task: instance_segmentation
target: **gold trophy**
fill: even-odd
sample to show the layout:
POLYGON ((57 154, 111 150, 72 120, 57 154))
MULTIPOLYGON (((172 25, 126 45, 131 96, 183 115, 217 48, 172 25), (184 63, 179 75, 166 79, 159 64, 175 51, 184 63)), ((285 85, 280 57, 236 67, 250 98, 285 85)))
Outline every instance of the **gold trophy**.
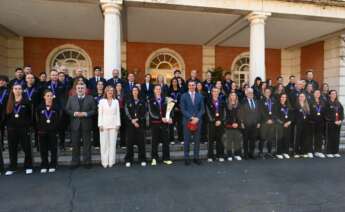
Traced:
POLYGON ((174 107, 175 103, 174 99, 169 97, 166 97, 167 106, 166 111, 165 117, 168 122, 171 118, 170 119, 170 114, 174 107))

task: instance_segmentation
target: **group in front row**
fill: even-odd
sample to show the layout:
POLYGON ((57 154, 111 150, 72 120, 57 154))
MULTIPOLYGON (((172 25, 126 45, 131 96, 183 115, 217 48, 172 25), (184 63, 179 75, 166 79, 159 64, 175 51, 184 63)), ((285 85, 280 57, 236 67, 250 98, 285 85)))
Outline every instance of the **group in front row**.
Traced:
POLYGON ((75 169, 81 165, 91 169, 91 146, 100 146, 101 163, 104 168, 111 167, 116 163, 116 149, 118 145, 126 148, 125 165, 129 168, 134 162, 134 145, 138 146, 138 159, 141 166, 147 166, 146 142, 147 132, 151 131, 151 151, 150 164, 154 166, 161 162, 167 165, 173 164, 170 155, 170 146, 172 142, 182 142, 184 147, 184 161, 187 166, 192 162, 198 165, 202 163, 199 156, 200 142, 208 144, 207 162, 263 158, 287 159, 291 157, 313 158, 340 157, 339 150, 340 130, 344 116, 342 104, 338 100, 336 90, 330 90, 327 83, 323 84, 321 89, 315 80, 311 70, 306 72, 306 79, 296 81, 294 76, 289 76, 289 82, 285 87, 281 76, 277 78, 277 82, 274 86, 271 80, 263 81, 257 77, 251 87, 245 83, 238 85, 231 79, 231 73, 225 73, 224 79, 213 81, 211 72, 206 73, 206 80, 202 82, 197 79, 197 72, 192 69, 190 78, 185 81, 181 76, 181 72, 176 70, 170 84, 166 84, 162 76, 157 76, 156 83, 152 83, 151 74, 146 74, 144 83, 136 83, 134 74, 128 74, 127 80, 120 79, 118 70, 113 70, 113 78, 106 80, 102 77, 101 67, 94 67, 94 77, 86 79, 81 70, 76 70, 75 77, 70 77, 65 70, 51 70, 48 81, 45 73, 41 73, 38 78, 32 74, 30 65, 15 70, 15 78, 10 81, 6 76, 0 76, 0 129, 1 135, 0 150, 0 174, 5 171, 2 153, 4 149, 4 134, 6 128, 10 163, 4 175, 13 175, 17 170, 18 151, 24 150, 24 169, 26 174, 33 173, 32 145, 40 151, 41 161, 40 173, 55 172, 58 164, 58 146, 62 151, 65 147, 66 130, 70 132, 72 152, 71 168, 75 169), (194 144, 192 161, 190 155, 190 144, 194 144), (162 152, 160 158, 159 149, 162 142, 162 152), (255 150, 258 142, 258 151, 255 150))

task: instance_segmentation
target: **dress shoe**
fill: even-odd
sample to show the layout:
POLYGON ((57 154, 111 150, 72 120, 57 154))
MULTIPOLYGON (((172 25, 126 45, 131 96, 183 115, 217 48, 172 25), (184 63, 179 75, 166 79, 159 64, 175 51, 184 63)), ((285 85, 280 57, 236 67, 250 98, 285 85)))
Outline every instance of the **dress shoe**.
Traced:
POLYGON ((191 165, 191 163, 189 159, 185 159, 184 164, 185 162, 186 167, 187 166, 191 165))
POLYGON ((202 163, 200 159, 194 159, 194 163, 198 165, 201 165, 202 163))

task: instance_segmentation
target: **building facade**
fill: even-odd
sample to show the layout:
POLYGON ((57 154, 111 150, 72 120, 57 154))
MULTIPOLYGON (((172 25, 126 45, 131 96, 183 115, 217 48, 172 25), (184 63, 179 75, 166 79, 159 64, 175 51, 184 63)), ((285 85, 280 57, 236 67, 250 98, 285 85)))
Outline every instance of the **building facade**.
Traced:
POLYGON ((282 74, 286 82, 289 75, 294 75, 298 78, 303 78, 305 71, 312 68, 315 73, 315 77, 320 83, 328 82, 331 88, 338 90, 341 101, 345 102, 345 1, 325 1, 237 0, 90 0, 3 0, 0 4, 0 72, 12 76, 16 66, 31 65, 35 74, 55 68, 67 68, 72 76, 75 68, 82 68, 88 77, 92 76, 92 66, 103 66, 105 77, 110 77, 112 69, 121 67, 136 74, 138 80, 142 80, 147 72, 154 76, 163 75, 169 80, 174 70, 178 68, 187 79, 192 69, 198 70, 199 78, 203 78, 207 71, 218 68, 231 72, 234 80, 239 83, 246 81, 252 82, 255 76, 274 80, 282 74))

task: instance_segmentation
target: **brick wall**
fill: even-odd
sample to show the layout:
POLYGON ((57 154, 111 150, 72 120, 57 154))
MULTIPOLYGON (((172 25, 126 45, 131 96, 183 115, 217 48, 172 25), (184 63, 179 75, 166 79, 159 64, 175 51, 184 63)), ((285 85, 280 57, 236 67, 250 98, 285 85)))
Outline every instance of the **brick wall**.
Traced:
POLYGON ((319 83, 323 83, 324 75, 324 41, 321 41, 301 48, 301 70, 300 68, 301 74, 301 78, 305 78, 305 73, 307 69, 313 69, 315 78, 319 83))
MULTIPOLYGON (((233 62, 236 57, 240 54, 244 52, 248 52, 250 48, 242 47, 221 47, 217 46, 215 51, 216 53, 215 67, 221 67, 229 72, 230 70, 233 62)), ((281 71, 281 50, 279 49, 266 49, 266 56, 265 54, 266 60, 266 78, 268 79, 272 79, 275 83, 275 79, 280 75, 281 71)))
POLYGON ((103 41, 99 40, 84 40, 64 39, 42 38, 38 38, 24 37, 24 65, 31 65, 35 74, 45 71, 46 67, 46 63, 47 57, 52 50, 57 47, 66 44, 72 44, 76 45, 85 50, 90 57, 92 62, 92 66, 103 66, 103 41))

